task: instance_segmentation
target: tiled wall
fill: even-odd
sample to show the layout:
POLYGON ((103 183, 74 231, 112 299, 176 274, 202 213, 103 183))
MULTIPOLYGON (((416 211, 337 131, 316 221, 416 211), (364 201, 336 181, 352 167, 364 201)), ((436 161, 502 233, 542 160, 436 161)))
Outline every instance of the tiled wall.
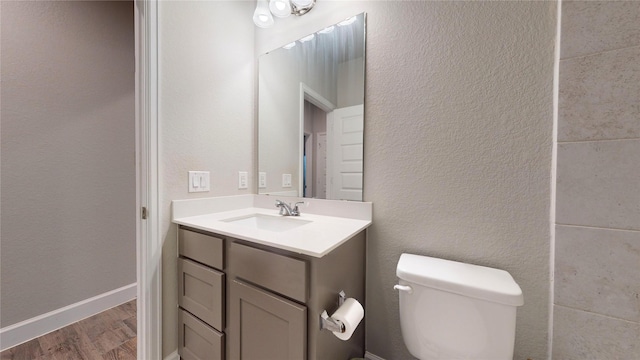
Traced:
POLYGON ((640 1, 602 2, 562 1, 559 98, 555 270, 553 350, 553 359, 640 359, 640 1))

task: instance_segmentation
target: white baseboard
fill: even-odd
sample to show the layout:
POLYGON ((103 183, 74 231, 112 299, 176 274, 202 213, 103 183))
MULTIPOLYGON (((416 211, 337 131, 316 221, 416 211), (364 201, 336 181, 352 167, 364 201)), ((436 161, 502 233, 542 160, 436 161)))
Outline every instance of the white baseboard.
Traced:
POLYGON ((178 350, 176 350, 164 358, 164 360, 180 360, 180 357, 178 353, 178 350))
POLYGON ((129 301, 135 299, 137 294, 137 284, 134 283, 129 285, 119 288, 47 313, 0 329, 0 352, 51 332, 129 301))
MULTIPOLYGON (((180 360, 180 358, 177 350, 175 350, 175 351, 164 358, 164 360, 180 360)), ((369 352, 365 352, 365 359, 368 360, 386 360, 369 352)))
POLYGON ((386 360, 378 356, 367 351, 365 353, 365 359, 368 360, 386 360))

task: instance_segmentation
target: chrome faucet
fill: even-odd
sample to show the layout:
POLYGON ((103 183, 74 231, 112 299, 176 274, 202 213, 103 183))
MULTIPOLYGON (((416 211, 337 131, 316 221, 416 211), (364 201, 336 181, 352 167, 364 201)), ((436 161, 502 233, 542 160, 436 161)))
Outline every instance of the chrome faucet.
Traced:
POLYGON ((280 208, 279 214, 283 216, 300 216, 300 211, 298 207, 298 204, 304 204, 304 202, 296 202, 293 208, 291 208, 291 205, 284 202, 280 200, 276 200, 275 206, 280 208))

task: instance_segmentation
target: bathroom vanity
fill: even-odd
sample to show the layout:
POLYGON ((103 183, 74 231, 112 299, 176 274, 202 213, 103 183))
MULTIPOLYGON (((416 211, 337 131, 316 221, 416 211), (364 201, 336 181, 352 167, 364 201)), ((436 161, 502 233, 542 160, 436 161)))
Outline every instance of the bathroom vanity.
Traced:
MULTIPOLYGON (((184 215, 187 203, 174 202, 174 223, 178 223, 179 353, 182 359, 288 359, 295 360, 348 359, 362 356, 364 352, 364 319, 359 325, 351 337, 345 341, 339 339, 328 329, 321 330, 321 315, 324 310, 331 314, 338 308, 340 291, 365 305, 365 264, 366 240, 365 229, 372 221, 306 213, 306 210, 323 212, 324 203, 318 204, 311 202, 300 217, 279 217, 276 209, 262 208, 257 203, 273 206, 274 196, 250 195, 250 207, 224 211, 225 206, 211 206, 198 212, 215 211, 199 215, 177 218, 176 215, 184 215), (312 246, 324 240, 323 246, 312 246)), ((195 208, 202 207, 202 200, 186 200, 196 203, 195 208)), ((371 203, 357 203, 368 209, 370 217, 371 203)), ((224 202, 236 197, 216 198, 224 202)), ((354 206, 350 203, 343 202, 347 206, 354 206)))

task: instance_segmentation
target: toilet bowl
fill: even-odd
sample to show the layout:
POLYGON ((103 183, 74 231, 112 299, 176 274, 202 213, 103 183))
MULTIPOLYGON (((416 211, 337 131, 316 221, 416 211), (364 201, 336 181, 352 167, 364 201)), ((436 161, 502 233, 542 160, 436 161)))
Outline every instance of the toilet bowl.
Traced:
POLYGON ((413 254, 402 254, 399 260, 396 273, 400 283, 393 288, 399 290, 399 303, 401 330, 405 344, 412 355, 422 360, 512 360, 513 356, 517 307, 523 305, 522 290, 507 271, 413 254))

